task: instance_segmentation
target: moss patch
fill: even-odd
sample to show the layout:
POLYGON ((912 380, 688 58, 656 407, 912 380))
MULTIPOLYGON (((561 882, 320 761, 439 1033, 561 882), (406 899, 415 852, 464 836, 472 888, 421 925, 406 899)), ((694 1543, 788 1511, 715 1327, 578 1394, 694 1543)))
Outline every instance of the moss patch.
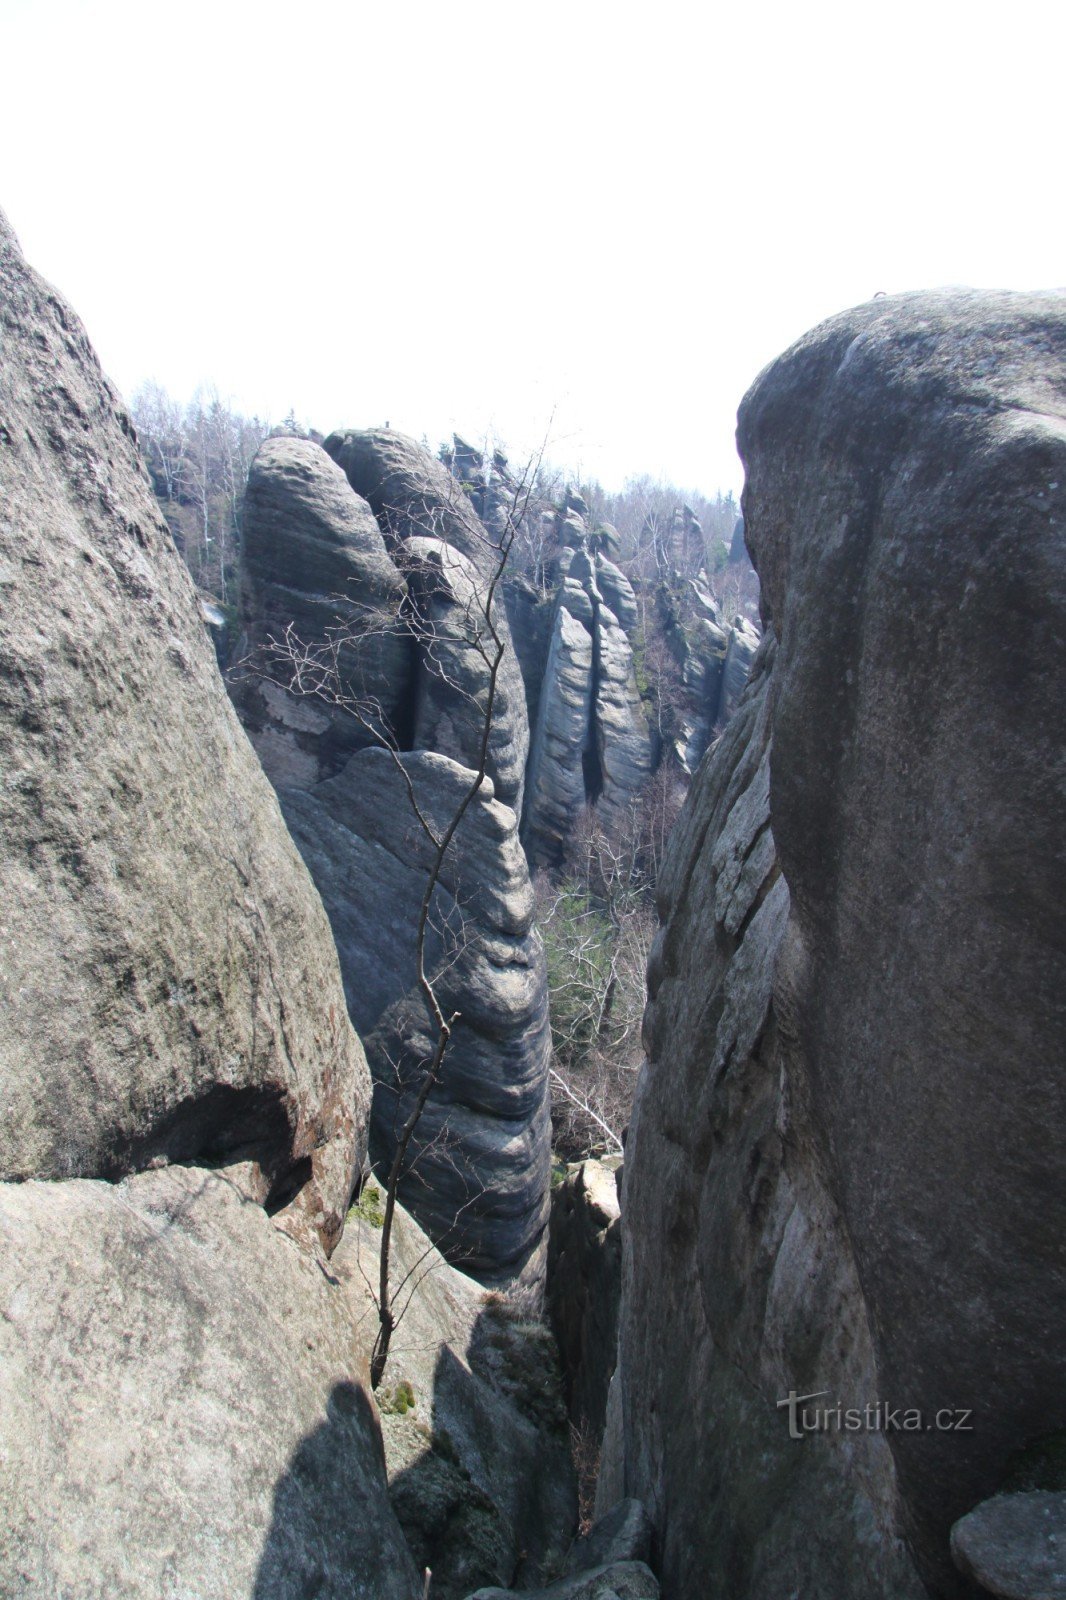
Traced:
POLYGON ((358 1218, 375 1228, 382 1228, 384 1223, 384 1194, 373 1180, 368 1180, 357 1202, 352 1205, 348 1214, 350 1218, 358 1218))

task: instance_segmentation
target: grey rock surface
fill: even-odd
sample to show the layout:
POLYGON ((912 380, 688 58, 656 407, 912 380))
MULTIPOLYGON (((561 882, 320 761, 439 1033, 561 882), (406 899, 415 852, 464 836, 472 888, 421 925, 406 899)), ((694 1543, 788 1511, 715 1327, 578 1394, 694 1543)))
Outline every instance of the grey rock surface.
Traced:
POLYGON ((597 1520, 585 1535, 576 1541, 566 1560, 563 1574, 568 1576, 615 1563, 633 1561, 648 1563, 650 1559, 653 1529, 643 1503, 632 1498, 621 1500, 597 1520))
POLYGON ((728 631, 728 645, 723 665, 720 693, 716 721, 722 726, 732 718, 748 680, 752 663, 759 646, 760 634, 752 623, 742 616, 738 616, 728 631))
POLYGON ((980 1584, 985 1591, 1008 1600, 1066 1600, 1066 1493, 1033 1492, 996 1495, 956 1522, 951 1531, 951 1554, 960 1571, 980 1584))
POLYGON ((1066 505, 1066 300, 959 293, 876 301, 818 328, 762 374, 740 410, 746 534, 760 574, 767 630, 735 717, 698 775, 669 854, 645 1027, 648 1056, 627 1145, 620 1364, 609 1402, 610 1478, 649 1505, 667 1595, 712 1592, 774 1600, 782 1594, 968 1594, 949 1557, 950 1526, 996 1487, 1004 1460, 1026 1440, 1066 1421, 1057 1335, 1066 1305, 1061 1249, 1064 1227, 1061 914, 1066 892, 1058 816, 1066 505), (821 1432, 791 1441, 779 1402, 793 1390, 860 1407, 887 1396, 934 1418, 939 1407, 972 1410, 973 1431, 821 1432))
POLYGON ((1061 687, 1066 661, 1066 295, 1016 296, 958 292, 874 302, 816 329, 757 382, 742 407, 738 439, 749 470, 745 527, 781 642, 771 790, 774 831, 793 901, 788 965, 805 976, 794 1014, 805 1081, 869 1307, 880 1385, 931 1415, 942 1405, 974 1409, 974 1431, 890 1436, 915 1553, 928 1582, 949 1584, 948 1528, 995 1487, 1002 1459, 1032 1436, 1066 1425, 1066 1384, 1054 1336, 1066 1313, 1066 1170, 1062 929, 1066 868, 1061 827, 1061 687))
POLYGON ((335 1600, 416 1600, 423 1590, 388 1498, 380 1434, 344 1288, 220 1173, 175 1166, 134 1176, 116 1185, 88 1180, 0 1185, 0 1591, 12 1600, 69 1595, 91 1600, 140 1600, 149 1595, 211 1596, 223 1600, 285 1600, 308 1592, 335 1600))
MULTIPOLYGON (((419 1570, 432 1568, 434 1600, 459 1600, 480 1583, 535 1585, 558 1571, 576 1520, 576 1497, 556 1353, 547 1327, 449 1266, 403 1209, 397 1211, 393 1240, 392 1280, 401 1317, 378 1398, 391 1498, 419 1570)), ((361 1344, 369 1348, 377 1320, 367 1282, 376 1284, 382 1198, 378 1189, 355 1208, 330 1267, 348 1293, 361 1344)))
POLYGON ((558 593, 536 725, 534 729, 523 828, 523 841, 530 861, 556 863, 563 858, 586 800, 585 771, 592 743, 593 640, 591 614, 584 592, 576 582, 564 582, 558 593))
POLYGON ((391 560, 370 506, 353 492, 343 472, 318 444, 305 438, 269 438, 258 451, 249 472, 242 517, 243 554, 240 617, 246 666, 234 668, 234 700, 264 768, 275 787, 306 786, 337 771, 353 751, 373 741, 373 734, 345 709, 285 692, 293 673, 270 642, 284 643, 290 630, 296 644, 319 644, 330 637, 338 642, 338 694, 361 703, 374 726, 384 724, 402 740, 409 735, 414 689, 414 640, 397 622, 405 590, 404 578, 391 560), (380 706, 381 716, 370 710, 372 701, 380 706))
POLYGON ((638 622, 638 609, 635 593, 629 580, 619 568, 602 554, 597 554, 595 560, 595 581, 606 603, 627 635, 631 635, 638 622))
POLYGON ((77 317, 25 262, 7 225, 0 221, 0 482, 4 509, 0 529, 0 832, 5 891, 0 948, 0 1178, 118 1176, 156 1160, 246 1160, 258 1164, 277 1205, 299 1190, 302 1209, 328 1245, 336 1237, 365 1140, 370 1078, 346 1015, 336 958, 324 912, 281 819, 276 800, 227 700, 191 581, 154 504, 128 415, 101 371, 77 317))
MULTIPOLYGON (((642 1561, 616 1562, 560 1579, 546 1587, 533 1590, 523 1590, 530 1600, 659 1600, 660 1587, 652 1572, 642 1561)), ((519 1591, 497 1588, 482 1588, 468 1600, 504 1600, 505 1596, 519 1591)), ((701 1595, 710 1595, 710 1591, 700 1590, 701 1595)))
POLYGON ((627 616, 637 614, 633 592, 623 574, 609 562, 589 554, 583 532, 578 540, 576 527, 585 523, 573 509, 565 513, 565 526, 574 536, 560 558, 554 617, 534 724, 522 827, 525 848, 532 864, 559 865, 572 843, 578 819, 586 806, 595 806, 608 829, 622 827, 650 777, 654 763, 653 743, 636 683, 631 643, 597 585, 602 574, 627 616))
MULTIPOLYGON (((340 431, 327 437, 325 449, 345 472, 353 489, 371 505, 390 551, 395 554, 411 539, 443 540, 467 560, 476 574, 483 607, 487 602, 489 585, 498 560, 496 543, 479 519, 465 492, 445 466, 407 437, 386 430, 340 431)), ((499 797, 520 814, 529 740, 524 689, 501 591, 492 605, 493 624, 505 647, 496 685, 493 720, 493 740, 489 771, 499 797)), ((481 718, 477 708, 458 695, 453 697, 451 739, 458 738, 464 764, 477 766, 474 753, 480 738, 481 718)), ((422 726, 423 748, 435 748, 432 726, 422 726)))
POLYGON ((650 732, 635 681, 632 650, 625 633, 608 607, 601 602, 595 606, 596 673, 595 678, 595 733, 599 791, 596 797, 597 809, 608 829, 623 827, 630 810, 639 804, 641 793, 652 773, 654 753, 650 732))
MULTIPOLYGON (((427 951, 445 1013, 460 1012, 441 1075, 415 1135, 416 1159, 400 1187, 406 1205, 450 1257, 489 1281, 517 1277, 539 1246, 546 1226, 550 1144, 547 1085, 549 1037, 543 947, 533 924, 533 894, 513 812, 494 798, 487 780, 461 825, 445 864, 427 951)), ((378 1085, 373 1112, 373 1148, 377 1157, 389 1160, 436 1037, 415 979, 415 933, 430 860, 429 844, 413 813, 401 773, 387 752, 369 748, 354 755, 342 773, 308 791, 284 791, 284 814, 326 904, 345 976, 349 1007, 378 1085)), ((439 830, 451 819, 474 774, 443 756, 419 752, 400 757, 423 810, 439 830)))
POLYGON ((791 1592, 914 1598, 922 1592, 899 1545, 891 1456, 881 1435, 819 1435, 792 1441, 778 1399, 838 1385, 843 1395, 876 1393, 876 1379, 861 1289, 831 1198, 807 1153, 815 1136, 785 1085, 774 988, 790 906, 768 821, 774 636, 769 632, 756 663, 751 687, 711 758, 701 766, 674 834, 659 891, 663 927, 652 950, 645 1029, 646 1065, 641 1074, 627 1144, 623 1191, 623 1270, 618 1367, 611 1386, 600 1486, 603 1495, 641 1497, 657 1529, 660 1578, 667 1596, 719 1592, 772 1600, 791 1592))
POLYGON ((576 1426, 586 1422, 597 1438, 602 1436, 606 1418, 608 1388, 616 1360, 618 1312, 621 1288, 621 1227, 617 1183, 617 1161, 588 1160, 568 1166, 562 1181, 552 1187, 549 1232, 547 1300, 550 1319, 559 1348, 570 1415, 576 1426))

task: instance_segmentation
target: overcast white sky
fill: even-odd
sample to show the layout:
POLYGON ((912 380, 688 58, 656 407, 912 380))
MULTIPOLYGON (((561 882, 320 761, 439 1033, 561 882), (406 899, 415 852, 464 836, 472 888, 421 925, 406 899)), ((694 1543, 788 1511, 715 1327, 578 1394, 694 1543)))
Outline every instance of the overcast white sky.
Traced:
POLYGON ((1064 282, 1063 6, 1022 0, 993 7, 908 1, 709 6, 586 1, 291 4, 1 1, 0 199, 29 257, 74 303, 110 374, 126 394, 153 377, 183 399, 207 381, 240 406, 279 419, 289 410, 322 429, 387 422, 436 443, 454 428, 476 439, 492 428, 518 455, 551 426, 550 456, 613 485, 644 471, 705 492, 741 486, 732 439, 738 400, 758 369, 813 323, 876 292, 958 283, 1021 288, 1064 282))

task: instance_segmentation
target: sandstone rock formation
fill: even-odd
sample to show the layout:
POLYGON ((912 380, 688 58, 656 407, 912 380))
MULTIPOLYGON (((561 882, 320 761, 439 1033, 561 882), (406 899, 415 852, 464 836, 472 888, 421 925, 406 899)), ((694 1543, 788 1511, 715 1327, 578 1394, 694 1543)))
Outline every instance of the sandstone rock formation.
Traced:
POLYGON ((1009 1452, 1066 1418, 1057 1336, 1066 1304, 1059 1247, 1065 1232, 1060 913, 1066 894, 1055 790, 1066 601, 1061 530, 1066 514, 1066 301, 963 293, 880 300, 819 327, 761 375, 740 411, 747 540, 758 567, 769 628, 736 715, 694 785, 667 869, 646 1025, 647 1060, 627 1147, 620 1364, 609 1400, 607 1480, 646 1501, 656 1526, 664 1593, 920 1595, 970 1593, 950 1561, 950 1526, 995 1488, 1009 1452), (885 1400, 935 1418, 939 1408, 972 1412, 972 1430, 828 1431, 788 1438, 789 1391, 848 1408, 885 1400))
POLYGON ((189 578, 154 507, 128 419, 70 310, 28 267, 0 218, 0 468, 5 510, 0 531, 0 737, 6 902, 0 951, 0 1090, 0 1586, 4 1596, 209 1594, 228 1600, 279 1600, 298 1592, 413 1600, 423 1589, 388 1499, 381 1443, 350 1300, 328 1268, 367 1141, 369 1073, 348 1019, 329 925, 267 782, 227 700, 189 578))
POLYGON ((0 1185, 0 1591, 9 1597, 71 1595, 127 1600, 165 1593, 284 1600, 296 1593, 412 1600, 423 1588, 387 1496, 380 1433, 366 1386, 365 1353, 356 1346, 348 1299, 334 1277, 278 1231, 260 1207, 245 1200, 224 1173, 174 1166, 110 1184, 96 1180, 0 1185))
POLYGON ((5 776, 0 816, 6 899, 0 947, 1 1178, 118 1177, 157 1160, 257 1162, 265 1175, 273 1206, 301 1191, 303 1207, 328 1244, 337 1234, 364 1144, 369 1085, 362 1053, 349 1025, 325 915, 223 689, 192 585, 152 500, 130 424, 72 312, 27 266, 5 222, 0 230, 0 455, 5 511, 0 527, 0 759, 5 776))
MULTIPOLYGON (((256 559, 241 604, 249 641, 293 625, 313 651, 330 638, 331 613, 306 550, 326 549, 330 575, 353 566, 352 606, 395 604, 398 625, 351 659, 351 693, 380 700, 402 755, 402 769, 360 729, 344 735, 330 709, 288 691, 284 679, 263 685, 273 720, 272 765, 286 817, 326 904, 339 950, 350 1013, 366 1043, 378 1088, 373 1122, 375 1159, 388 1162, 431 1050, 428 1010, 416 984, 415 933, 430 860, 411 797, 442 832, 474 776, 484 729, 490 624, 504 648, 489 728, 487 785, 455 842, 434 913, 430 958, 450 1010, 461 1013, 443 1073, 421 1121, 402 1194, 451 1259, 493 1282, 542 1274, 549 1164, 547 999, 543 952, 532 926, 532 890, 516 831, 528 744, 525 697, 501 599, 491 600, 497 552, 450 473, 409 440, 384 432, 334 434, 326 445, 348 476, 316 445, 272 440, 258 453, 251 477, 245 536, 256 559)), ((238 702, 256 737, 254 700, 238 685, 238 702)))
POLYGON ((655 750, 635 679, 632 648, 618 613, 632 625, 636 615, 635 597, 626 577, 604 556, 590 553, 585 518, 571 494, 561 511, 557 537, 561 545, 553 620, 531 745, 526 806, 523 815, 523 842, 533 864, 559 864, 569 846, 582 809, 594 804, 608 829, 621 826, 653 771, 655 750), (607 604, 601 580, 618 610, 607 604))
MULTIPOLYGON (((379 1401, 391 1500, 419 1570, 432 1569, 434 1600, 460 1600, 481 1583, 534 1585, 559 1571, 576 1521, 576 1498, 556 1351, 545 1324, 484 1289, 446 1264, 418 1226, 401 1210, 397 1212, 391 1267, 400 1320, 379 1401)), ((376 1282, 382 1196, 370 1183, 329 1265, 348 1295, 363 1340, 377 1321, 366 1284, 376 1282)))
MULTIPOLYGON (((416 1129, 412 1160, 400 1189, 404 1202, 452 1260, 492 1282, 515 1277, 545 1233, 550 1149, 547 1070, 550 1045, 543 949, 533 923, 533 896, 513 811, 495 800, 488 782, 465 817, 444 865, 426 955, 446 1014, 460 1013, 441 1078, 416 1129)), ((372 1152, 387 1161, 416 1094, 436 1035, 415 978, 415 932, 430 863, 429 845, 411 809, 402 775, 388 751, 369 748, 354 755, 342 773, 308 791, 283 791, 283 810, 329 911, 346 981, 350 1014, 365 1044, 375 1082, 372 1152)), ((400 758, 427 818, 441 831, 453 815, 473 775, 444 756, 413 752, 400 758)))
MULTIPOLYGON (((269 666, 290 629, 302 642, 337 641, 337 694, 359 702, 372 726, 392 730, 401 744, 409 741, 413 713, 414 641, 398 620, 406 583, 388 554, 374 515, 321 447, 309 439, 282 437, 266 440, 254 458, 245 491, 241 613, 247 669, 236 668, 233 678, 241 719, 274 786, 306 786, 338 771, 352 751, 373 742, 373 733, 345 708, 286 693, 282 684, 252 667, 269 666)), ((288 662, 278 674, 284 683, 293 676, 288 662)))
MULTIPOLYGON (((346 473, 352 487, 372 508, 391 553, 401 553, 407 541, 425 539, 443 541, 470 563, 485 594, 497 561, 497 547, 447 468, 411 440, 387 430, 361 432, 339 431, 326 438, 325 449, 346 473)), ((513 649, 501 593, 493 606, 493 620, 506 649, 496 685, 488 770, 500 798, 520 815, 529 737, 521 672, 513 649)), ((482 719, 478 706, 458 694, 446 698, 446 727, 426 703, 428 687, 440 680, 428 671, 423 652, 416 748, 436 750, 476 769, 482 719)))

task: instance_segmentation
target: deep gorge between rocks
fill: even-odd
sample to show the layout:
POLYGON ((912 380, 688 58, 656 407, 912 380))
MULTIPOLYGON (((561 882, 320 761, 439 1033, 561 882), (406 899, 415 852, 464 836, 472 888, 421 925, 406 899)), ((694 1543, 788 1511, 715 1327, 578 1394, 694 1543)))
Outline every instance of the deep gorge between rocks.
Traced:
POLYGON ((727 611, 692 510, 679 507, 647 570, 627 575, 618 536, 573 488, 551 505, 527 492, 516 469, 457 440, 444 460, 389 429, 267 438, 252 463, 244 499, 240 596, 218 664, 199 595, 157 505, 135 432, 74 314, 29 265, 0 217, 0 716, 5 904, 0 940, 0 1594, 14 1596, 341 1597, 453 1600, 518 1592, 595 1600, 753 1600, 1066 1595, 1066 1462, 1062 751, 1066 489, 1066 303, 1063 296, 953 292, 880 298, 821 324, 759 375, 739 408, 745 524, 718 563, 736 585, 727 611), (401 1315, 381 1386, 370 1387, 385 1176, 435 1040, 414 942, 432 851, 478 769, 487 772, 448 849, 428 914, 427 969, 455 1028, 400 1182, 390 1277, 401 1315), (594 1052, 628 1072, 597 1158, 565 1162, 552 1086, 594 1052), (615 937, 621 906, 650 912, 643 1048, 618 1020, 635 960, 615 937), (552 989, 585 960, 603 986, 594 1023, 564 1015, 552 989), (553 947, 543 906, 592 928, 585 942, 553 947), (517 518, 536 559, 504 569, 498 552, 517 518), (918 1421, 885 1429, 867 1411, 889 1404, 918 1421), (795 1428, 802 1396, 823 1406, 821 1427, 795 1428))

